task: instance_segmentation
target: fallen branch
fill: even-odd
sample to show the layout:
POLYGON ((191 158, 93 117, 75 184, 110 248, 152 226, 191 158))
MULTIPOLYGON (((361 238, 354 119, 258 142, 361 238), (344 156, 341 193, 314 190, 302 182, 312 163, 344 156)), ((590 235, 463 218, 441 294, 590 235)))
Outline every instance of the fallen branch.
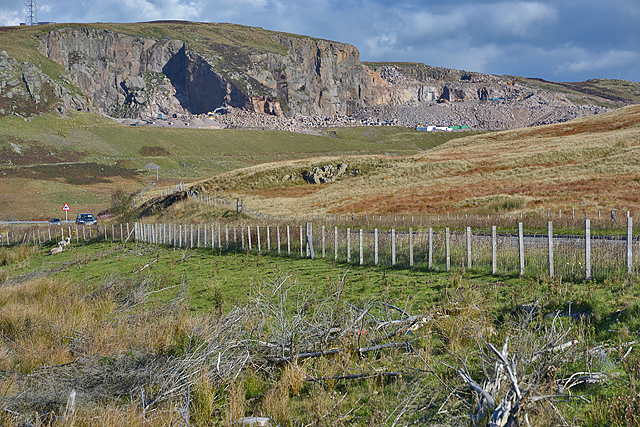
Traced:
POLYGON ((292 361, 294 359, 299 359, 297 360, 313 357, 320 357, 326 355, 336 354, 345 350, 341 348, 339 349, 335 349, 324 351, 310 352, 304 353, 300 353, 296 355, 278 358, 267 358, 266 360, 271 363, 283 363, 292 361))
MULTIPOLYGON (((267 358, 266 361, 270 363, 285 363, 290 362, 295 359, 299 360, 302 359, 314 357, 322 357, 322 356, 335 354, 346 351, 348 349, 340 348, 331 350, 301 353, 291 356, 272 358, 267 358)), ((409 351, 410 347, 410 343, 406 342, 397 342, 368 347, 359 348, 355 349, 358 353, 363 354, 369 352, 386 349, 406 346, 409 351)))
POLYGON ((181 286, 180 283, 179 285, 175 285, 167 287, 158 290, 147 292, 149 293, 145 293, 145 297, 146 297, 153 294, 158 293, 177 287, 181 286))
POLYGON ((311 378, 305 379, 305 382, 318 382, 328 380, 346 380, 361 379, 370 378, 378 376, 385 377, 401 377, 403 373, 397 372, 384 372, 382 373, 372 373, 362 374, 346 375, 332 376, 316 378, 311 378))
POLYGON ((369 347, 359 348, 357 351, 362 354, 363 353, 380 350, 390 348, 396 348, 406 346, 408 351, 409 349, 410 343, 406 342, 397 342, 393 343, 383 344, 369 347))
POLYGON ((195 252, 196 251, 193 251, 187 255, 184 256, 182 260, 178 261, 178 263, 181 263, 185 261, 191 257, 195 252))
POLYGON ((159 260, 157 259, 155 259, 155 260, 147 264, 138 270, 133 273, 134 274, 136 274, 142 271, 147 268, 159 260))

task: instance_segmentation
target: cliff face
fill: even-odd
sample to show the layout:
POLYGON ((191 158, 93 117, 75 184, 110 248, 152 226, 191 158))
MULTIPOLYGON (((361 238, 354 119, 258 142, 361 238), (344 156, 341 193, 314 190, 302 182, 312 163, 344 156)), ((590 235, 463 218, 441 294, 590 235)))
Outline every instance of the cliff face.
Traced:
POLYGON ((360 63, 358 50, 350 45, 321 40, 276 34, 276 41, 286 48, 287 54, 283 55, 271 52, 252 52, 242 58, 241 70, 230 68, 225 56, 229 56, 229 46, 219 46, 220 56, 210 52, 203 54, 190 49, 182 40, 160 40, 133 36, 91 28, 66 28, 51 32, 40 38, 40 52, 63 66, 74 76, 78 84, 94 101, 96 107, 109 114, 124 117, 154 117, 160 114, 187 113, 200 114, 225 105, 276 115, 282 114, 282 110, 310 115, 348 114, 359 107, 378 104, 381 98, 372 91, 375 74, 360 63))
MULTIPOLYGON (((361 63, 358 50, 351 45, 230 24, 193 23, 176 21, 172 23, 106 24, 87 24, 82 27, 55 28, 44 34, 32 32, 32 37, 38 37, 39 53, 60 64, 42 67, 40 54, 36 59, 23 55, 21 63, 4 52, 0 57, 0 115, 40 112, 58 104, 66 108, 96 110, 117 117, 152 119, 162 115, 206 113, 224 105, 276 116, 299 113, 310 116, 348 115, 361 110, 380 106, 401 107, 423 107, 452 102, 459 104, 469 103, 473 107, 482 102, 517 101, 538 97, 544 102, 570 105, 590 103, 592 93, 605 98, 593 98, 602 103, 612 99, 623 103, 638 101, 605 90, 592 82, 585 88, 579 84, 555 84, 559 89, 550 93, 548 82, 539 85, 535 80, 490 75, 410 63, 361 63), (585 90, 589 98, 577 92, 568 97, 563 92, 585 90)), ((501 108, 511 108, 511 104, 504 104, 501 108)))
POLYGON ((139 117, 148 118, 177 113, 200 113, 212 110, 224 103, 243 108, 248 102, 247 97, 224 80, 203 57, 191 51, 179 40, 158 40, 127 35, 96 29, 61 29, 49 33, 40 39, 40 52, 65 67, 75 78, 78 84, 93 100, 95 105, 103 112, 120 117, 139 117))

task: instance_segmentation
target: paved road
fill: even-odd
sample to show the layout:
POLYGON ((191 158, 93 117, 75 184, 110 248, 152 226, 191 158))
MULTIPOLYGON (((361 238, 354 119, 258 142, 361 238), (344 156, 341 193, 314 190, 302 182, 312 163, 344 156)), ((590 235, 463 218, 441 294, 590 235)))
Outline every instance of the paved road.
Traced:
MULTIPOLYGON (((47 220, 42 220, 38 221, 0 221, 0 224, 16 225, 33 224, 48 225, 49 221, 47 220)), ((62 224, 70 224, 74 223, 74 221, 62 221, 62 224)))

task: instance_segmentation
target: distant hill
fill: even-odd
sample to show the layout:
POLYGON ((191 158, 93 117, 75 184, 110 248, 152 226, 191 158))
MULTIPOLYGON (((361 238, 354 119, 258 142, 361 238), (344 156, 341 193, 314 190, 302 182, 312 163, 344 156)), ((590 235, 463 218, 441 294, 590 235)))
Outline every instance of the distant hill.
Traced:
POLYGON ((358 48, 343 43, 231 24, 162 21, 130 24, 53 24, 38 26, 4 27, 0 28, 0 115, 14 114, 26 117, 56 108, 61 114, 70 109, 103 113, 115 117, 153 119, 161 115, 201 115, 223 105, 276 116, 295 114, 329 116, 334 114, 368 116, 409 126, 424 122, 436 124, 466 124, 475 129, 502 129, 565 121, 573 118, 596 114, 638 101, 640 94, 637 83, 604 80, 575 83, 558 83, 508 76, 495 76, 412 63, 360 63, 358 48), (440 104, 455 103, 451 113, 440 104), (419 108, 410 113, 406 108, 419 108))

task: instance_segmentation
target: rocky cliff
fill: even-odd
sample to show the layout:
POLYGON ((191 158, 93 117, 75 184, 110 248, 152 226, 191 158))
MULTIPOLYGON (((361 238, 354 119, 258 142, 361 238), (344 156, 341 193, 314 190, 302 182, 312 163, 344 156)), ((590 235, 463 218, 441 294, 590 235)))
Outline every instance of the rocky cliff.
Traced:
POLYGON ((314 116, 353 115, 367 121, 389 120, 408 125, 427 122, 450 123, 454 117, 433 107, 451 103, 478 128, 507 128, 556 120, 564 120, 575 115, 596 113, 602 110, 576 109, 576 105, 598 104, 612 107, 635 101, 604 91, 591 81, 587 94, 598 95, 594 99, 581 97, 579 83, 569 87, 545 82, 455 70, 410 63, 361 63, 358 49, 347 44, 229 24, 192 23, 176 21, 159 23, 58 25, 34 29, 24 27, 4 30, 4 35, 13 32, 23 34, 25 46, 37 40, 38 52, 17 60, 4 52, 0 57, 0 115, 43 112, 55 104, 61 110, 70 108, 102 112, 115 117, 153 119, 159 116, 204 114, 222 106, 274 116, 314 116), (56 66, 63 71, 51 73, 56 66), (408 117, 407 107, 415 117, 408 117))
POLYGON ((46 34, 40 38, 40 53, 64 66, 76 79, 79 86, 93 99, 96 106, 105 113, 122 117, 155 117, 159 114, 200 114, 224 105, 277 115, 284 111, 313 115, 347 114, 359 107, 376 104, 376 98, 372 93, 372 72, 360 64, 358 49, 346 44, 279 34, 273 38, 286 49, 286 54, 270 52, 244 52, 239 49, 231 56, 229 46, 222 45, 205 53, 194 50, 181 40, 144 38, 93 28, 63 28, 46 34))

